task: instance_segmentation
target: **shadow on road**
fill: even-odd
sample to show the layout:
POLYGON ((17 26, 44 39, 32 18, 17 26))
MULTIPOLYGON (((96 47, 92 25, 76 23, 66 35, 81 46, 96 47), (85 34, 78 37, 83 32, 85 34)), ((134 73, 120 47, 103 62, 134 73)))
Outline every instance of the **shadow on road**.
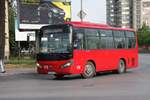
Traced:
MULTIPOLYGON (((30 70, 21 71, 17 70, 18 71, 12 71, 12 72, 10 71, 2 75, 1 73, 0 75, 1 77, 0 77, 0 81, 9 81, 24 80, 48 80, 63 81, 67 81, 74 80, 79 79, 77 80, 82 79, 80 80, 84 79, 79 75, 67 75, 64 77, 60 79, 56 79, 55 76, 51 75, 47 75, 37 74, 35 70, 31 69, 33 70, 28 71, 30 70)), ((112 72, 99 72, 101 73, 97 73, 97 75, 93 78, 95 79, 101 77, 115 76, 113 75, 117 76, 118 75, 119 77, 119 74, 116 74, 112 72)), ((124 74, 123 75, 134 73, 133 72, 135 71, 128 71, 124 74)))
MULTIPOLYGON (((55 77, 52 79, 57 80, 65 81, 70 80, 81 79, 85 79, 83 78, 79 75, 66 75, 66 76, 60 79, 56 79, 55 77)), ((115 75, 118 76, 121 74, 117 74, 113 72, 98 72, 94 78, 94 79, 102 77, 106 77, 114 75, 113 76, 115 75)), ((134 72, 130 71, 126 71, 128 72, 124 73, 124 75, 128 74, 132 74, 134 72)))

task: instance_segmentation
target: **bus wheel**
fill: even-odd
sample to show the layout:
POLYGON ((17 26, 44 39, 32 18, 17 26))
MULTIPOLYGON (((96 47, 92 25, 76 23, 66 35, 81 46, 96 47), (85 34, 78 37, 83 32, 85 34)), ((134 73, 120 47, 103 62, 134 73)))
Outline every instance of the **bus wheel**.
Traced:
POLYGON ((95 76, 96 74, 95 67, 93 63, 91 62, 87 62, 87 63, 84 68, 84 72, 80 75, 84 78, 91 78, 95 76))
POLYGON ((124 73, 126 70, 126 66, 124 60, 121 59, 119 62, 117 73, 120 74, 124 73))
POLYGON ((54 77, 55 75, 55 79, 60 79, 64 77, 64 75, 62 74, 55 74, 54 77))

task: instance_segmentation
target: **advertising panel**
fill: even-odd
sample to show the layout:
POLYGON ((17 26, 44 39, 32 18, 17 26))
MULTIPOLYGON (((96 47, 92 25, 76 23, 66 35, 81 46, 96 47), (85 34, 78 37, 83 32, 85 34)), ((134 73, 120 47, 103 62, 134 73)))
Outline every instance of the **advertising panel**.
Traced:
POLYGON ((17 0, 18 10, 19 25, 19 29, 32 30, 42 28, 40 27, 45 25, 52 24, 59 24, 64 22, 65 21, 70 21, 71 19, 71 2, 67 1, 59 1, 53 0, 55 1, 49 0, 17 0))

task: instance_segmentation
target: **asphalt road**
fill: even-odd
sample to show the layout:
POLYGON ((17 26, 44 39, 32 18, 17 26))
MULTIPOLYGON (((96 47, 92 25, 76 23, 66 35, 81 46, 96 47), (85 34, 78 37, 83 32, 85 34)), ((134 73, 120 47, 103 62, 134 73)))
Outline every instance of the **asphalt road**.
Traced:
POLYGON ((106 73, 100 74, 94 78, 92 79, 83 79, 82 80, 80 76, 73 76, 64 78, 60 80, 55 80, 54 81, 53 76, 47 75, 37 75, 34 69, 20 69, 10 70, 5 74, 0 74, 0 100, 150 100, 150 54, 141 54, 140 57, 139 61, 140 63, 139 68, 130 70, 127 73, 120 75, 110 73, 106 73))

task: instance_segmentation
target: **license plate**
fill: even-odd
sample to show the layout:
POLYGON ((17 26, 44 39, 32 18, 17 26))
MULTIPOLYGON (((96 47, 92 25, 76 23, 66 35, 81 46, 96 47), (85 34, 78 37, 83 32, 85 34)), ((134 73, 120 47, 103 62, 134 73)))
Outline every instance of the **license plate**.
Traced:
POLYGON ((52 75, 56 74, 56 72, 48 72, 48 74, 52 75))

